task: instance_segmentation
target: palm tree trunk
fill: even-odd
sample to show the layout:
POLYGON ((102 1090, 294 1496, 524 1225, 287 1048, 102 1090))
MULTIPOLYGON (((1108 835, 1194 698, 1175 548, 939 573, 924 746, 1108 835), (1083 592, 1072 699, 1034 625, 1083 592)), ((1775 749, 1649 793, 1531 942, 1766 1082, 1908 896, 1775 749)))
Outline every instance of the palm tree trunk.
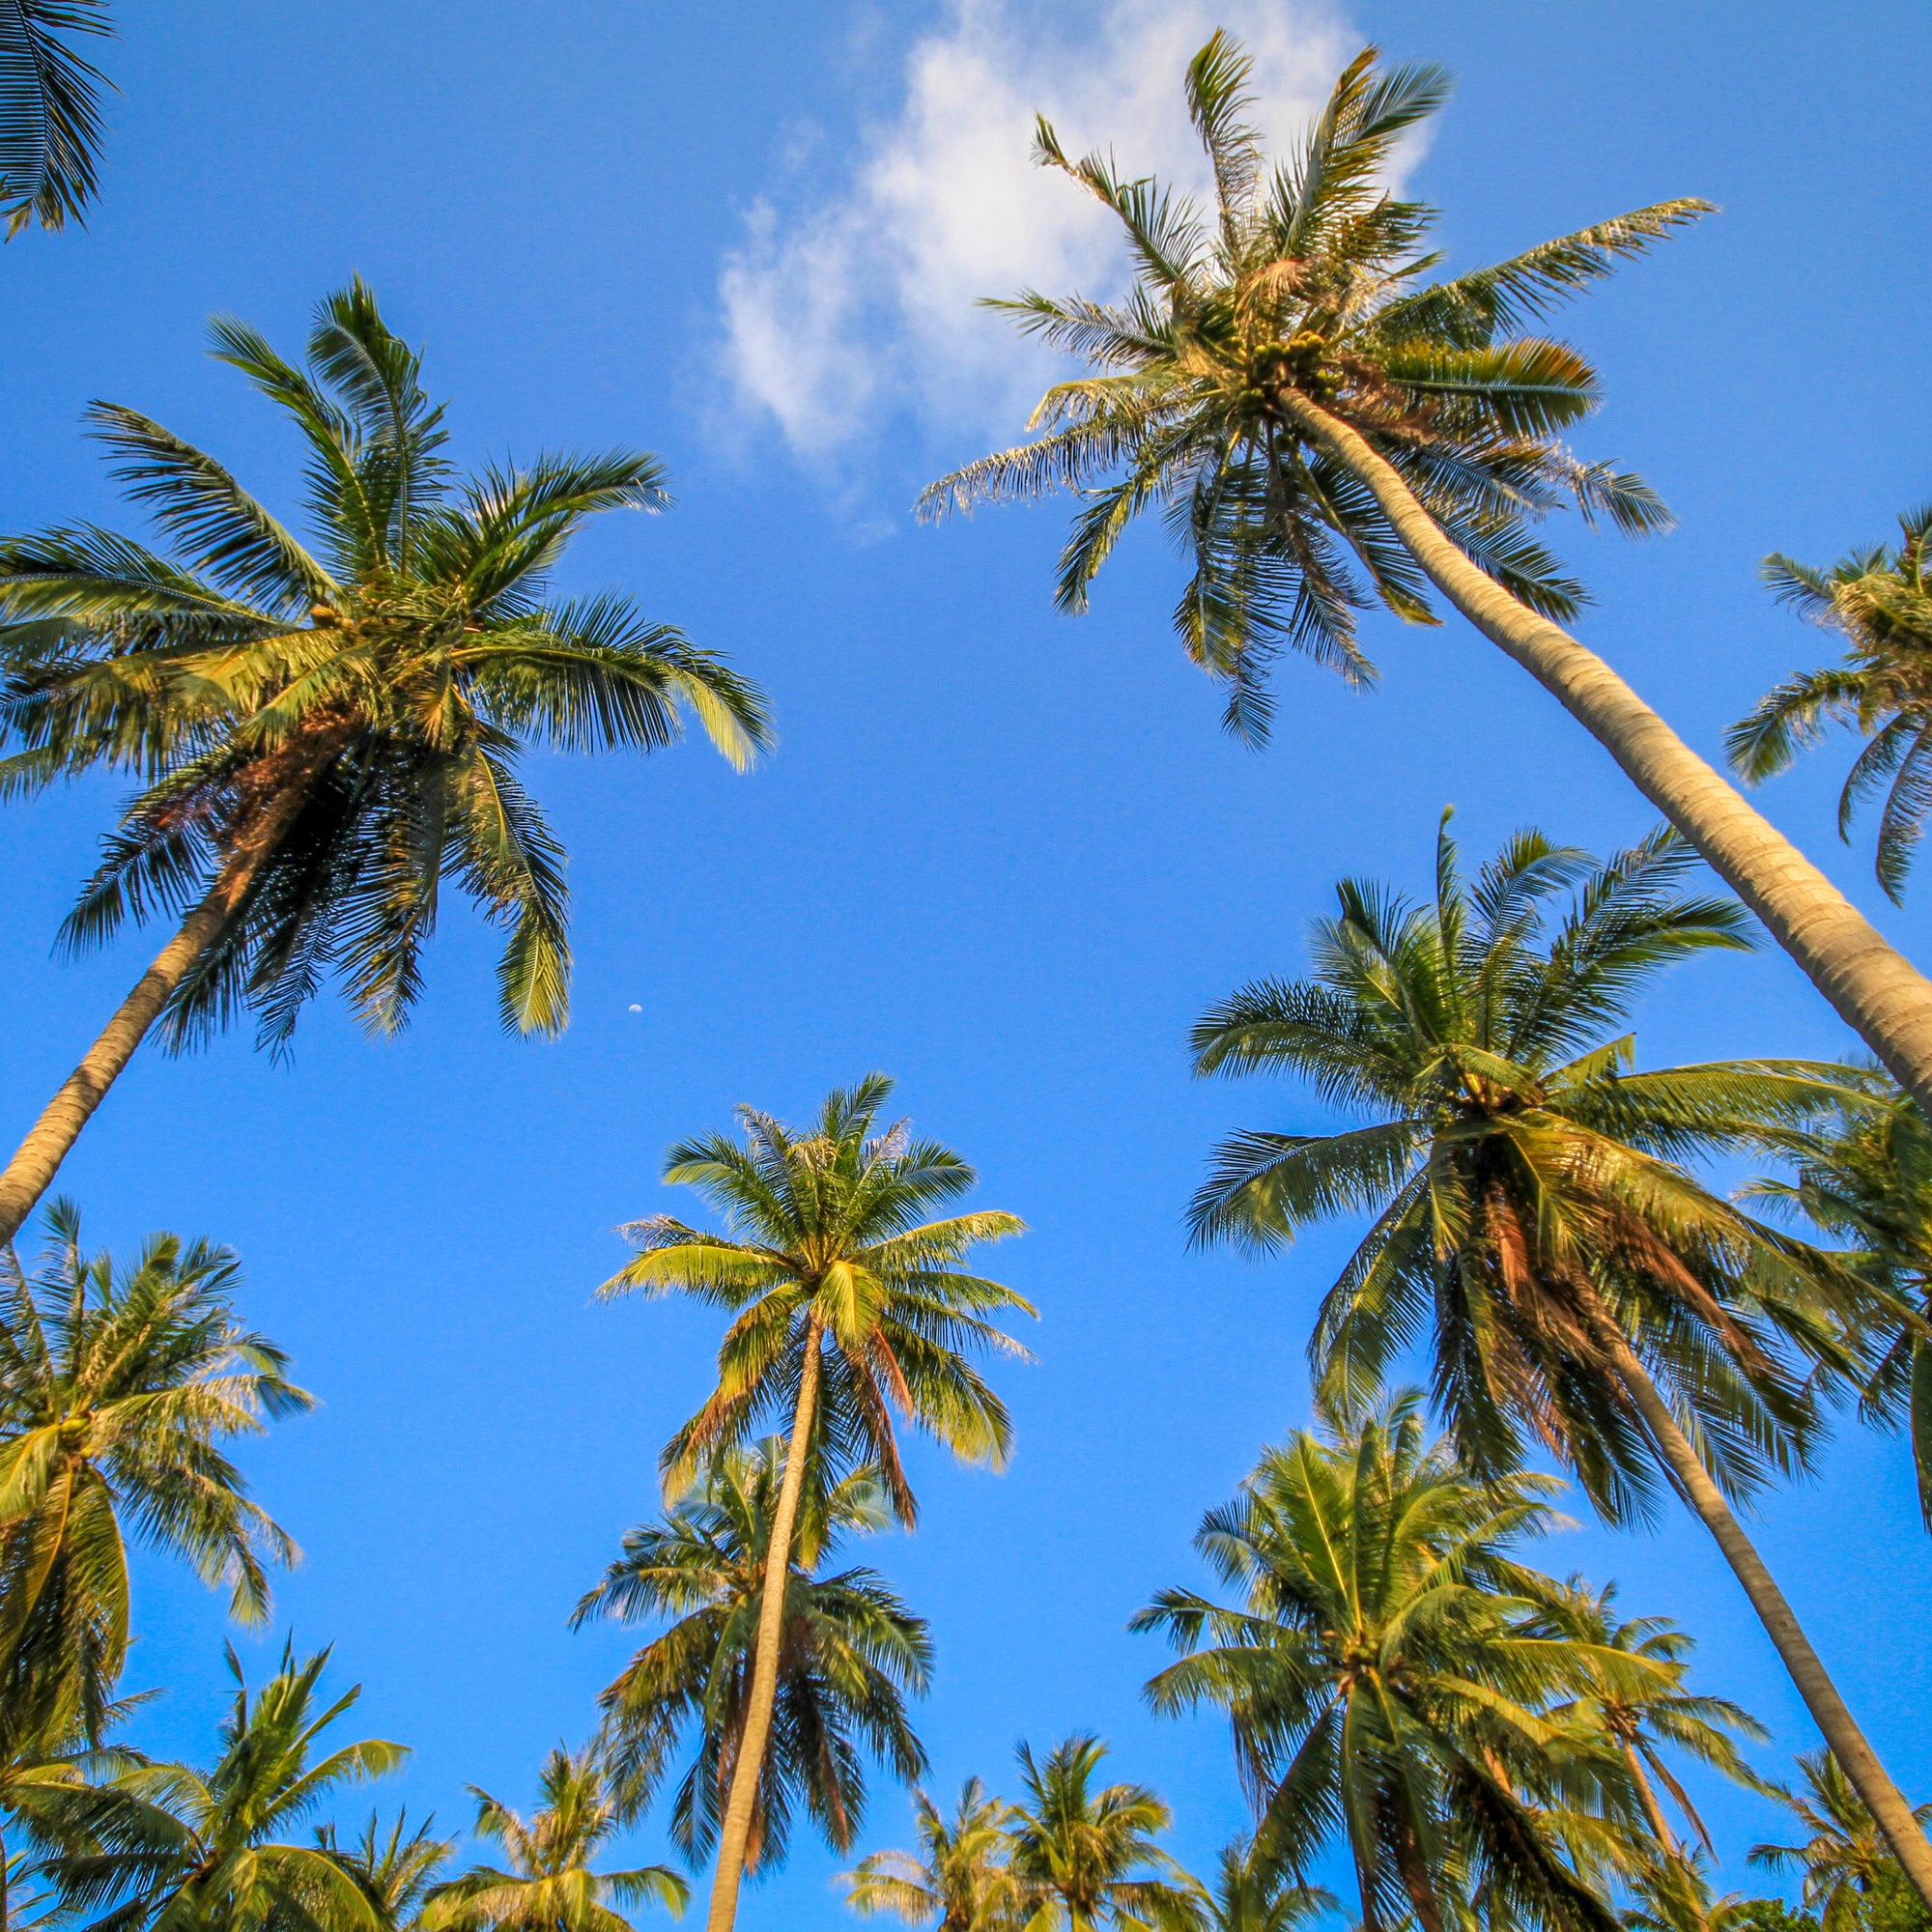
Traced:
POLYGON ((51 1181, 87 1122, 196 961, 221 939, 242 912, 260 870, 287 834, 308 794, 308 780, 327 750, 311 746, 274 788, 233 844, 213 885, 121 1004, 100 1035, 50 1101, 0 1176, 0 1244, 11 1242, 51 1181))
POLYGON ((1398 472, 1360 434, 1296 392, 1285 390, 1279 405, 1373 494, 1397 534, 1443 595, 1480 632, 1531 673, 1605 747, 1636 785, 1752 910, 1844 1019, 1926 1111, 1932 1112, 1932 983, 1879 933, 1822 872, 1682 740, 1608 666, 1556 624, 1531 611, 1478 567, 1445 535, 1398 472))
POLYGON ((745 1855, 774 1713, 791 1548, 814 1421, 821 1369, 819 1319, 815 1314, 809 1322, 800 1387, 780 1493, 768 1544, 750 1698, 731 1777, 707 1918, 707 1932, 731 1932, 744 1870, 745 1855))
POLYGON ((1667 1857, 1677 1857, 1678 1847, 1635 1747, 1624 1739, 1622 1748, 1637 1790, 1641 1806, 1654 1833, 1667 1857))
POLYGON ((1601 1307, 1585 1308, 1598 1341, 1630 1396, 1680 1491, 1710 1532, 1737 1577, 1827 1744, 1878 1824, 1914 1889, 1932 1909, 1932 1848, 1912 1811, 1850 1713, 1775 1579, 1620 1328, 1601 1307))

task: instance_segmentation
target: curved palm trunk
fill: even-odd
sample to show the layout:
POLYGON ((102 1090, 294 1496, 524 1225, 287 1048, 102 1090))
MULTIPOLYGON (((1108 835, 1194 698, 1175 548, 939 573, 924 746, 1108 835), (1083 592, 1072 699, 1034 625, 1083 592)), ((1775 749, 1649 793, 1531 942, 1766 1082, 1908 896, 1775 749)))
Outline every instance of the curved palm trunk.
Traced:
POLYGON ((1281 407, 1372 493, 1402 541, 1448 601, 1486 637, 1531 673, 1607 749, 1635 784, 1747 904, 1848 1024, 1928 1113, 1932 1111, 1932 983, 1884 938, 1821 871, 1681 739, 1606 664, 1553 622, 1535 613, 1470 561, 1444 533, 1400 475, 1356 431, 1294 391, 1282 393, 1281 407))
POLYGON ((196 961, 224 936, 242 912, 260 870, 286 836, 308 794, 309 783, 333 746, 303 747, 296 762, 234 844, 211 888, 121 1004, 96 1041, 55 1094, 0 1175, 0 1244, 11 1242, 49 1184, 87 1122, 196 961))
POLYGON ((774 1713, 791 1548, 814 1420, 821 1370, 819 1319, 810 1321, 799 1394, 780 1494, 768 1545, 750 1699, 731 1778, 707 1917, 707 1932, 731 1932, 743 1876, 746 1851, 774 1713))
POLYGON ((1666 1857, 1674 1859, 1679 1855, 1679 1848, 1635 1747, 1626 1738, 1620 1746, 1634 1780, 1644 1814, 1666 1857))
POLYGON ((1624 1335, 1605 1311, 1588 1311, 1597 1339, 1629 1394, 1681 1492, 1707 1527, 1738 1578, 1826 1742, 1879 1826, 1915 1890, 1932 1908, 1932 1845, 1846 1706, 1775 1579, 1624 1335))

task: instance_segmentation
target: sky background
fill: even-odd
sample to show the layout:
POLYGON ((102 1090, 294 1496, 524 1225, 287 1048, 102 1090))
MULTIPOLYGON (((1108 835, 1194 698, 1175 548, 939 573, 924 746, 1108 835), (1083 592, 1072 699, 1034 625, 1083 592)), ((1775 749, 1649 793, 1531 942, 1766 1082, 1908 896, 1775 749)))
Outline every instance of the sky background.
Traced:
MULTIPOLYGON (((296 513, 295 447, 241 380, 201 355, 204 317, 233 310, 295 349, 316 298, 359 270, 427 360, 463 457, 626 440, 664 453, 680 501, 667 519, 609 518, 569 559, 564 587, 623 586, 769 687, 782 745, 745 778, 697 744, 648 760, 534 761, 529 776, 573 853, 576 1018, 554 1045, 497 1035, 488 935, 452 904, 412 1029, 372 1044, 324 1000, 280 1066, 237 1036, 197 1059, 139 1058, 64 1171, 95 1238, 124 1250, 162 1226, 233 1243, 248 1270, 242 1314, 288 1348, 322 1408, 242 1452, 261 1498, 304 1547, 270 1636, 237 1639, 257 1675, 288 1628, 365 1690, 355 1722, 416 1750, 380 1796, 466 1825, 470 1782, 524 1806, 548 1747, 588 1734, 595 1695, 640 1635, 563 1626, 630 1524, 655 1512, 657 1448, 707 1390, 716 1320, 673 1305, 592 1306, 627 1218, 696 1207, 658 1184, 662 1148, 746 1102, 794 1116, 870 1066, 897 1075, 903 1109, 980 1166, 980 1199, 1032 1224, 997 1269, 1040 1305, 1037 1366, 1001 1370, 1019 1450, 998 1479, 916 1455, 923 1526, 864 1551, 934 1625, 938 1674, 919 1719, 941 1794, 974 1772, 1010 1790, 1011 1747, 1094 1728, 1175 1804, 1174 1851, 1201 1870, 1243 1820, 1221 1727, 1151 1720, 1138 1693, 1165 1654, 1122 1626, 1156 1587, 1198 1578, 1188 1538, 1266 1443, 1306 1419, 1309 1315, 1355 1230, 1338 1228, 1265 1264, 1185 1251, 1180 1210, 1220 1133, 1320 1120, 1288 1087, 1189 1081, 1187 1025, 1242 980, 1299 968, 1304 924, 1354 870, 1423 889, 1443 806, 1475 857, 1524 822, 1603 851, 1644 833, 1648 810, 1568 717, 1466 629, 1367 628, 1386 682, 1371 698, 1290 663, 1272 749, 1239 750, 1166 627, 1179 568, 1151 529, 1128 542, 1083 620, 1050 608, 1064 506, 920 529, 906 510, 923 482, 1014 433, 1046 368, 966 304, 1034 279, 1106 289, 1119 265, 1065 185, 1024 168, 1029 112, 1051 108, 1069 143, 1179 169, 1179 63, 1219 19, 1251 36, 1276 137, 1363 41, 1455 68, 1461 89, 1405 178, 1446 211, 1442 242, 1465 266, 1667 194, 1704 194, 1724 211, 1577 308, 1563 326, 1602 365, 1609 402, 1577 445, 1641 468, 1680 514, 1677 533, 1640 546, 1556 529, 1599 598, 1581 632, 1705 751, 1770 683, 1826 649, 1757 586, 1766 551, 1828 561, 1927 493, 1922 362, 1932 272, 1920 248, 1932 14, 1894 4, 1458 4, 1057 6, 341 0, 301 8, 122 0, 102 204, 89 233, 23 237, 0 253, 0 528, 87 518, 128 524, 76 423, 90 397, 128 402, 216 452, 279 511, 296 513)), ((1767 1498, 1756 1533, 1844 1691, 1902 1784, 1932 1791, 1932 1680, 1921 1634, 1932 1563, 1897 1442, 1846 1429, 1810 1484, 1767 1498)), ((0 1102, 23 1129, 158 940, 138 934, 77 965, 48 948, 119 793, 106 781, 9 809, 0 875, 11 1023, 0 1102)), ((1767 1771, 1816 1742, 1726 1571, 1688 1520, 1648 1538, 1577 1529, 1543 1552, 1696 1634, 1699 1681, 1773 1725, 1767 1771)), ((1681 969, 1639 1017, 1643 1060, 1844 1051, 1850 1040, 1781 955, 1681 969)), ((132 1682, 169 1687, 137 1729, 149 1748, 205 1758, 227 1689, 220 1604, 186 1576, 142 1562, 132 1682)), ((1893 912, 1831 829, 1838 745, 1766 793, 1765 805, 1909 951, 1926 944, 1926 890, 1893 912)), ((843 1862, 803 1842, 785 1874, 748 1894, 748 1932, 848 1923, 829 1881, 843 1862)), ((1762 1802, 1702 1785, 1731 1888, 1765 1889, 1742 1855, 1779 1822, 1762 1802)), ((860 1851, 907 1841, 905 1800, 880 1779, 860 1851)))

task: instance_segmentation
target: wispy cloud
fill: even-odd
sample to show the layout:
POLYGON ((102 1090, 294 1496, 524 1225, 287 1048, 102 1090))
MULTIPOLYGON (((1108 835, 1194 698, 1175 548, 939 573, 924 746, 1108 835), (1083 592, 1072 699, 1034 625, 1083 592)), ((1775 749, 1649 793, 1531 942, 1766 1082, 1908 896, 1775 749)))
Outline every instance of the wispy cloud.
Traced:
POLYGON ((1123 168, 1197 185, 1204 166, 1179 96, 1184 62, 1218 25, 1239 35, 1255 57, 1259 121, 1272 141, 1286 141, 1319 107, 1336 71, 1357 43, 1328 0, 1109 0, 1078 27, 1022 0, 952 0, 946 22, 908 52, 898 113, 865 136, 849 172, 829 196, 801 205, 778 192, 756 204, 721 277, 725 366, 741 407, 775 423, 798 456, 833 464, 889 422, 910 418, 937 437, 1011 436, 1057 365, 975 299, 1030 286, 1104 295, 1121 286, 1122 263, 1112 221, 1069 182, 1031 165, 1033 116, 1044 110, 1073 152, 1111 147, 1123 168))

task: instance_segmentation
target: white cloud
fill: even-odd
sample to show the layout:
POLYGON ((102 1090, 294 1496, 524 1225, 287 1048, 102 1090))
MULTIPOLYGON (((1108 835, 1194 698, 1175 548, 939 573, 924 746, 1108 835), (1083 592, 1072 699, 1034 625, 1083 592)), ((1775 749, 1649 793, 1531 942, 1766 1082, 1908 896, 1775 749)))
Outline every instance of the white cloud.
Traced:
POLYGON ((936 435, 1013 436, 1057 364, 975 299, 1030 286, 1105 296, 1122 284, 1117 227, 1075 185, 1030 162, 1034 114, 1045 111, 1070 152, 1112 148, 1122 169, 1198 186, 1204 165, 1179 95, 1183 64, 1218 25, 1239 36, 1255 59, 1256 117, 1272 147, 1286 142, 1319 107, 1336 71, 1359 44, 1326 0, 1105 0, 1084 33, 1044 18, 1037 0, 952 0, 946 22, 906 55, 903 99, 896 117, 867 134, 849 176, 831 198, 784 213, 772 199, 759 202, 721 276, 727 370, 742 406, 774 419, 796 454, 823 461, 907 412, 936 435))

